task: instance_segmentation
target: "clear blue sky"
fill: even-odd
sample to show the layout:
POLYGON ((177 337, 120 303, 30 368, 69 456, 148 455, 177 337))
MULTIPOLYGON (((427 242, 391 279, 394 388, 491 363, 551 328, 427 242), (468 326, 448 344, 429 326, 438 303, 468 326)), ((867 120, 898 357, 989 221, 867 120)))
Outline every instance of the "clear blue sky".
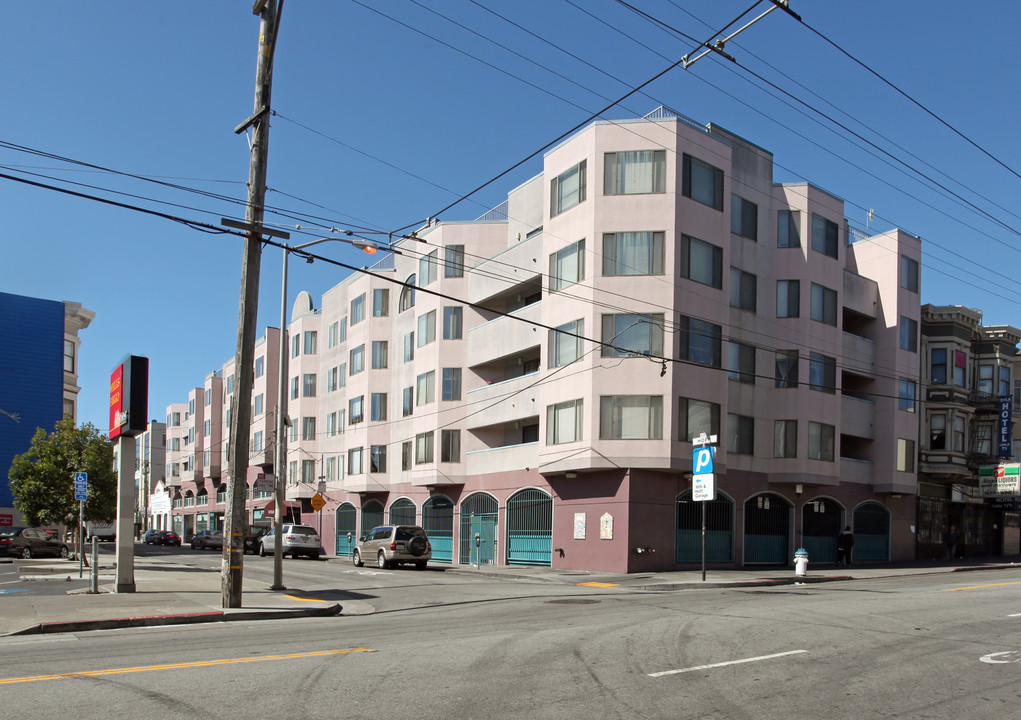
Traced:
MULTIPOLYGON (((689 52, 691 45, 613 0, 423 1, 286 0, 276 52, 267 203, 296 217, 268 214, 267 222, 390 230, 414 225, 533 152, 689 52)), ((791 1, 809 25, 861 60, 1012 169, 1002 167, 789 16, 777 10, 726 47, 743 65, 884 148, 895 160, 865 145, 730 63, 715 56, 673 71, 604 115, 609 120, 643 115, 663 103, 700 122, 714 122, 775 153, 777 181, 807 179, 846 200, 849 220, 864 227, 867 209, 875 208, 874 229, 898 226, 923 238, 923 302, 980 307, 987 323, 1021 325, 1021 307, 1013 287, 1019 264, 1021 165, 1018 128, 1021 3, 981 0, 966 5, 924 0, 791 1), (908 167, 918 169, 948 190, 916 177, 908 167)), ((250 154, 245 138, 231 131, 252 112, 258 26, 251 0, 166 2, 44 0, 4 4, 0 35, 0 141, 243 200, 250 154)), ((169 221, 0 179, 0 290, 42 298, 79 301, 97 315, 82 337, 79 418, 106 430, 109 374, 128 353, 150 357, 150 418, 163 419, 167 403, 180 401, 235 352, 242 244, 232 236, 206 234, 169 221)), ((0 172, 103 196, 208 223, 244 215, 241 205, 84 168, 2 147, 0 172)), ((749 0, 633 0, 632 6, 701 41, 749 7, 749 0)), ((538 157, 440 218, 470 220, 503 200, 508 190, 541 170, 538 157)), ((263 253, 259 329, 279 323, 280 250, 263 253)), ((303 288, 316 299, 344 276, 335 268, 291 262, 290 301, 303 288)), ((329 242, 321 253, 361 266, 366 256, 329 242)))

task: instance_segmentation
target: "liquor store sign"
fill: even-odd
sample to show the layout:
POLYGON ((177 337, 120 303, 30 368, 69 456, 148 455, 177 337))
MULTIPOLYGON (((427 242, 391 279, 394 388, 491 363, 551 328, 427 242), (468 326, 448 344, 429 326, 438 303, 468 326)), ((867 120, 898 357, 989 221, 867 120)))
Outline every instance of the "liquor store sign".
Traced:
POLYGON ((990 467, 979 468, 979 496, 985 498, 1001 498, 1021 496, 1021 464, 1014 463, 990 467))

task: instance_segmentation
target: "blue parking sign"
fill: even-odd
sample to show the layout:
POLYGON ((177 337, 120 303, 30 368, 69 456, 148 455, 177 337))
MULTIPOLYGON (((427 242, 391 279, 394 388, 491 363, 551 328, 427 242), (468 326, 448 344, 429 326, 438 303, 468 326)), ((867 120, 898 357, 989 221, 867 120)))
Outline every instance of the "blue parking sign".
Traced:
POLYGON ((715 448, 712 446, 703 446, 693 449, 692 466, 692 473, 696 475, 707 474, 713 473, 713 460, 715 448))
POLYGON ((74 472, 75 492, 75 500, 83 501, 83 500, 87 499, 88 477, 86 472, 74 472))

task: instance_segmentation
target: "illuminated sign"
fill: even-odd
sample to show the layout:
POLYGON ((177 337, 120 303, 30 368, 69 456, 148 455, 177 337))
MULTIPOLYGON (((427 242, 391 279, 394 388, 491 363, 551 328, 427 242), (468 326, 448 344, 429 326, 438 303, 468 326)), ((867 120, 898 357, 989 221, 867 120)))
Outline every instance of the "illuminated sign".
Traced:
POLYGON ((110 426, 109 435, 110 439, 136 436, 145 431, 147 426, 148 358, 129 355, 116 367, 111 375, 110 392, 110 426))

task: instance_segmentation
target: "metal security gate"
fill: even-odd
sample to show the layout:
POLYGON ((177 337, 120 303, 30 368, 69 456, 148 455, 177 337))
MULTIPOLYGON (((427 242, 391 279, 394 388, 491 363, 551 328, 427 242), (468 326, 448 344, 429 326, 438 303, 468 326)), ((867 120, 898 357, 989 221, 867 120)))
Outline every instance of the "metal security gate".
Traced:
POLYGON ((855 541, 852 552, 853 561, 888 561, 890 557, 890 514, 888 509, 879 503, 870 501, 858 506, 854 511, 852 529, 855 541))
POLYGON ((831 500, 818 499, 806 503, 802 509, 802 523, 803 547, 808 553, 810 562, 835 563, 837 559, 837 539, 844 526, 842 522, 842 508, 831 500))
POLYGON ((460 510, 461 519, 460 528, 460 547, 459 562, 463 564, 495 564, 496 554, 496 533, 498 518, 498 501, 486 493, 476 493, 469 496, 462 502, 460 510))
MULTIPOLYGON (((715 501, 704 501, 706 513, 706 563, 733 563, 733 530, 734 502, 728 497, 719 492, 715 501)), ((700 563, 702 556, 702 501, 697 502, 693 501, 691 491, 687 491, 677 499, 677 519, 675 561, 679 563, 700 563)))
POLYGON ((744 505, 744 561, 748 564, 772 564, 787 565, 791 559, 789 542, 790 506, 780 497, 771 493, 750 498, 744 505))
POLYGON ((353 548, 358 541, 357 530, 357 510, 351 503, 345 502, 336 509, 336 553, 337 557, 351 556, 353 548))
POLYGON ((371 500, 363 505, 362 509, 361 528, 361 534, 363 535, 373 528, 380 525, 384 524, 384 509, 382 503, 377 500, 371 500))
POLYGON ((416 525, 416 508, 413 502, 407 498, 400 498, 390 505, 390 516, 389 523, 393 525, 416 525))
POLYGON ((509 498, 507 505, 507 565, 551 566, 552 544, 552 517, 553 501, 550 495, 538 489, 527 489, 518 492, 509 498))
POLYGON ((423 506, 422 515, 422 525, 428 535, 432 549, 432 562, 453 563, 453 502, 445 496, 437 496, 429 499, 423 506))

